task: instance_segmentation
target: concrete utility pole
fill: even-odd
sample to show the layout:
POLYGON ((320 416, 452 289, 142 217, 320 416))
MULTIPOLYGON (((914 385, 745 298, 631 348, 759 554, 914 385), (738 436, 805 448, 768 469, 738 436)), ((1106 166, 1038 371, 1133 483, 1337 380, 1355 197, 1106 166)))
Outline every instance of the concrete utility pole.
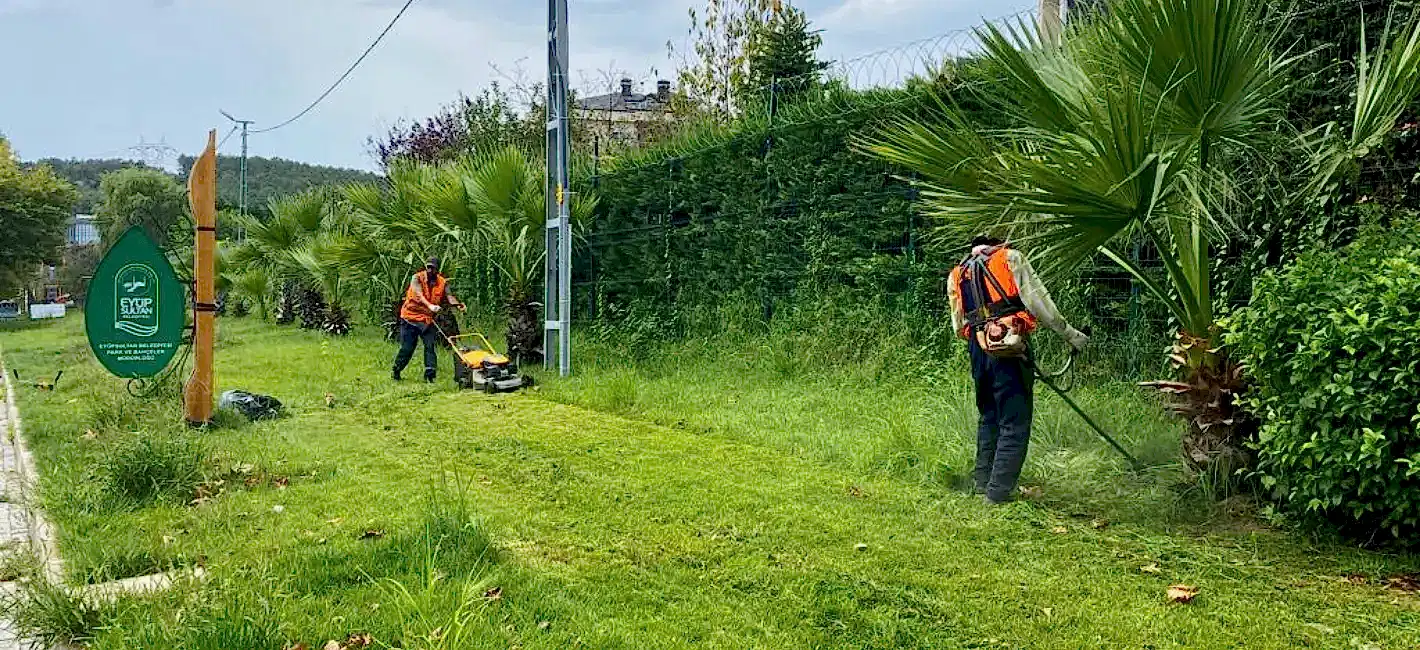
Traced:
POLYGON ((1058 43, 1061 31, 1061 0, 1039 0, 1039 13, 1038 17, 1040 34, 1044 41, 1053 44, 1058 43))
MULTIPOLYGON (((239 212, 244 218, 247 213, 247 167, 248 145, 248 128, 255 121, 247 120, 238 120, 224 110, 218 110, 223 116, 240 126, 241 130, 241 154, 239 164, 239 212)), ((244 228, 238 227, 238 242, 244 241, 244 228)))
POLYGON ((560 376, 569 376, 571 369, 571 248, 569 172, 570 149, 568 131, 568 19, 567 0, 549 0, 548 47, 547 141, 547 199, 544 322, 544 367, 551 370, 555 355, 560 376))

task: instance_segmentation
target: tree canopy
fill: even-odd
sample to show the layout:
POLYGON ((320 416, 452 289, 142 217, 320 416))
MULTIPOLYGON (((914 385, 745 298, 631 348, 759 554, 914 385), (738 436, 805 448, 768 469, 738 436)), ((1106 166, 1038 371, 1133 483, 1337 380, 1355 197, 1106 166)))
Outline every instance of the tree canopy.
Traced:
POLYGON ((0 232, 5 233, 0 239, 0 290, 10 290, 22 280, 29 266, 53 260, 64 243, 67 224, 79 195, 73 185, 56 175, 50 167, 42 165, 28 169, 21 168, 6 139, 0 136, 0 232))
POLYGON ((522 111, 508 93, 495 83, 475 97, 463 96, 422 121, 395 124, 382 138, 369 137, 368 146, 386 170, 395 159, 426 163, 435 163, 454 160, 466 155, 483 155, 511 146, 527 152, 541 151, 544 146, 545 128, 542 107, 529 107, 522 111))
MULTIPOLYGON (((279 158, 249 157, 247 168, 248 191, 247 198, 248 212, 266 216, 269 203, 272 199, 300 192, 313 187, 336 186, 352 182, 371 182, 379 180, 379 175, 365 171, 302 163, 279 158)), ((236 209, 240 203, 240 156, 219 156, 217 163, 218 189, 218 206, 224 208, 236 209)), ((190 156, 180 156, 177 178, 184 186, 195 158, 190 156)))
POLYGON ((820 85, 819 75, 828 65, 818 59, 817 54, 822 42, 820 32, 809 29, 809 22, 804 12, 791 6, 783 6, 763 25, 751 32, 746 47, 746 57, 748 69, 747 83, 741 94, 762 94, 771 87, 775 89, 777 96, 776 101, 789 101, 820 85))
POLYGON ((104 242, 111 245, 129 226, 141 225, 153 240, 161 244, 166 242, 173 225, 182 219, 187 210, 186 190, 171 176, 160 170, 148 168, 127 168, 104 175, 100 184, 102 199, 97 212, 98 223, 104 242))
POLYGON ((81 160, 71 159, 45 158, 32 163, 25 163, 25 167, 49 166, 56 175, 74 184, 79 193, 79 198, 73 209, 77 214, 94 214, 101 200, 100 181, 105 174, 128 168, 146 168, 147 164, 138 161, 119 159, 91 159, 81 160))

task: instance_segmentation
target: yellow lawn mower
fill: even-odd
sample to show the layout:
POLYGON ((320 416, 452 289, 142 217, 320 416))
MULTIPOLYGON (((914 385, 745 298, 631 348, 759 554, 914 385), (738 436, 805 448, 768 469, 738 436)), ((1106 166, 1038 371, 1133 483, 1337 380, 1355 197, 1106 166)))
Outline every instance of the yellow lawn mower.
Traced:
POLYGON ((435 325, 454 351, 456 362, 455 382, 462 388, 473 388, 489 393, 515 390, 532 384, 531 378, 521 375, 517 367, 507 356, 497 352, 488 339, 479 332, 450 336, 435 325))

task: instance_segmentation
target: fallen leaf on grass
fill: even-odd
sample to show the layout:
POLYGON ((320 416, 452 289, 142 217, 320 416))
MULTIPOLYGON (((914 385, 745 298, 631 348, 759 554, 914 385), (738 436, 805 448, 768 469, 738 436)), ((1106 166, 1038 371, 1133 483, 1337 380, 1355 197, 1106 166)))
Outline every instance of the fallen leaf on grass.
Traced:
POLYGON ((1386 583, 1389 588, 1406 592, 1420 592, 1420 573, 1413 573, 1409 574, 1401 574, 1388 577, 1386 583))
POLYGON ((869 546, 865 543, 859 543, 855 545, 855 549, 860 552, 867 551, 869 546))
POLYGON ((358 538, 362 540, 367 539, 377 539, 382 538, 385 534, 385 530, 373 529, 366 529, 358 538))
POLYGON ((369 633, 356 633, 348 636, 342 650, 352 650, 370 647, 373 643, 373 639, 369 633))
POLYGON ((487 600, 493 601, 500 600, 502 596, 502 591, 501 587, 495 587, 485 591, 484 598, 487 600))
POLYGON ((289 477, 283 476, 278 476, 273 479, 273 485, 278 489, 285 489, 289 484, 289 477))
POLYGON ((163 545, 166 546, 172 545, 175 541, 174 537, 167 535, 163 535, 161 539, 163 545))
POLYGON ((1042 609, 1043 614, 1047 617, 1051 617, 1053 613, 1053 608, 1047 607, 1042 609))
POLYGON ((1035 499, 1043 496, 1043 489, 1038 486, 1021 486, 1019 489, 1021 496, 1026 499, 1035 499))
POLYGON ((94 440, 98 438, 98 433, 93 429, 88 429, 82 436, 83 439, 88 440, 94 440))
POLYGON ((1161 567, 1156 563, 1152 563, 1139 568, 1142 573, 1153 574, 1157 574, 1161 573, 1161 567))
POLYGON ((864 496, 864 491, 862 487, 857 485, 851 485, 848 489, 848 494, 853 497, 857 497, 860 498, 864 496))
POLYGON ((538 623, 538 629, 545 631, 550 628, 550 621, 542 621, 538 623))
POLYGON ((283 650, 310 650, 310 646, 306 644, 302 643, 294 643, 296 644, 287 645, 283 650))
POLYGON ((1099 530, 1106 528, 1109 524, 1108 520, 1102 519, 1094 519, 1091 523, 1092 528, 1099 530))
POLYGON ((337 641, 332 639, 327 641, 322 648, 322 650, 343 650, 341 644, 337 641))
POLYGON ((335 396, 330 393, 326 393, 324 397, 327 408, 334 408, 335 404, 335 396))
POLYGON ((1065 534, 1069 532, 1067 527, 1063 526, 1056 526, 1051 529, 1052 534, 1065 534))
POLYGON ((1364 585, 1370 582, 1369 578, 1361 574, 1349 574, 1344 577, 1345 582, 1352 585, 1364 585))
POLYGON ((343 522, 343 517, 339 517, 326 520, 326 523, 332 525, 337 525, 343 522))
POLYGON ((1172 585, 1167 588, 1166 594, 1169 602, 1183 604, 1191 602, 1198 595, 1198 588, 1193 586, 1178 584, 1180 585, 1172 585))

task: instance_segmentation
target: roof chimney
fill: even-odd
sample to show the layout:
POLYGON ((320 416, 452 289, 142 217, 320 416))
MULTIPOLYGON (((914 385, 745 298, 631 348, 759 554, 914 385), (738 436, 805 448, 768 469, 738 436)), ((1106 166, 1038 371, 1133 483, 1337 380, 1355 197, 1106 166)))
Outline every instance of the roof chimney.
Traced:
POLYGON ((623 78, 620 80, 621 92, 622 96, 630 96, 632 93, 632 79, 628 78, 623 78))
POLYGON ((657 83, 657 97, 661 102, 665 102, 669 101, 671 93, 671 82, 666 80, 659 80, 657 83))

